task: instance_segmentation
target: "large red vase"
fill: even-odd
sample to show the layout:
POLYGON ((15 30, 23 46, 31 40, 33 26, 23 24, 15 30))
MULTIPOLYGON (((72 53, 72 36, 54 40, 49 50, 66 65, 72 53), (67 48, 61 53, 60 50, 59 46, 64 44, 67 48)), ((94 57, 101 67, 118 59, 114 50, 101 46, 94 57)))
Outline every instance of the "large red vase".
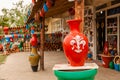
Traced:
POLYGON ((82 20, 68 20, 67 22, 69 25, 70 29, 70 33, 64 38, 63 45, 64 52, 67 58, 67 59, 71 66, 83 66, 85 62, 87 56, 88 50, 88 40, 86 36, 80 32, 79 27, 80 24, 82 20))

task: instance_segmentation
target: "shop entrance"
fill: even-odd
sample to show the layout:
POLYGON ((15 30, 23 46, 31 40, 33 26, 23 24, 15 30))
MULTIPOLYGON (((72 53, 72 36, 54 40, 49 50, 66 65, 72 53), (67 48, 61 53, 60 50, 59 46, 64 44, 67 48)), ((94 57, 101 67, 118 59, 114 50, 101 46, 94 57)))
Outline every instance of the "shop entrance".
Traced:
POLYGON ((98 54, 101 54, 103 52, 103 48, 105 40, 105 29, 106 31, 105 24, 105 11, 101 11, 101 12, 96 13, 96 36, 97 40, 96 38, 97 47, 96 45, 97 50, 97 58, 100 59, 100 56, 99 58, 98 54))

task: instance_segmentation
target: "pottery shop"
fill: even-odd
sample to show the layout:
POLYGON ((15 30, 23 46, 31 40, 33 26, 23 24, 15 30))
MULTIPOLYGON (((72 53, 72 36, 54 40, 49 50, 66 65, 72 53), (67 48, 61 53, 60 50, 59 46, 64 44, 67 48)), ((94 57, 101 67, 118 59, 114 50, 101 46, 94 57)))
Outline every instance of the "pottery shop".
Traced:
MULTIPOLYGON (((116 53, 112 53, 115 54, 119 54, 120 46, 119 38, 120 34, 119 28, 120 24, 119 22, 120 14, 119 10, 120 8, 119 4, 120 4, 118 0, 114 0, 116 1, 107 1, 102 4, 98 5, 100 6, 94 4, 93 6, 92 3, 93 2, 87 1, 89 2, 85 3, 84 14, 84 26, 83 30, 82 30, 87 37, 88 37, 89 43, 89 53, 92 54, 94 59, 98 59, 100 58, 98 54, 99 54, 103 53, 104 47, 105 42, 108 41, 109 45, 109 48, 112 48, 112 50, 114 49, 116 53), (115 27, 111 28, 112 27, 108 25, 113 25, 114 23, 115 27), (113 10, 114 12, 114 13, 112 12, 113 10)), ((50 36, 54 36, 58 33, 62 35, 60 36, 59 34, 59 39, 53 41, 57 41, 60 42, 59 45, 60 45, 64 38, 69 32, 70 31, 69 28, 68 23, 67 25, 66 21, 74 18, 75 17, 74 13, 75 15, 74 5, 73 5, 63 13, 54 15, 50 16, 52 17, 46 18, 45 23, 48 27, 48 28, 45 34, 46 34, 46 37, 50 36)), ((61 48, 55 49, 56 50, 61 50, 61 48)), ((47 38, 46 39, 47 41, 51 41, 47 38)))
MULTIPOLYGON (((119 4, 120 4, 118 0, 110 1, 97 1, 93 2, 92 0, 87 0, 86 2, 85 0, 84 15, 84 28, 80 30, 88 37, 89 43, 89 53, 92 54, 94 59, 99 59, 98 53, 99 54, 101 54, 103 52, 105 41, 107 41, 109 42, 109 46, 113 47, 113 43, 114 43, 114 47, 116 43, 116 47, 113 49, 118 51, 116 52, 119 53, 120 46, 119 37, 120 36, 119 33, 119 16, 120 18, 119 11, 119 4), (112 28, 107 26, 112 25, 112 23, 114 23, 116 27, 112 28), (99 3, 101 3, 102 4, 97 5, 99 3), (104 4, 103 5, 102 2, 104 2, 104 4), (112 12, 113 10, 114 12, 114 13, 112 12), (113 22, 112 20, 113 18, 113 22), (113 38, 115 39, 112 39, 113 38)), ((66 22, 66 21, 74 18, 75 16, 75 7, 74 2, 69 2, 65 9, 62 9, 64 10, 60 12, 61 6, 58 8, 56 5, 60 5, 56 2, 56 3, 53 7, 48 9, 48 12, 44 13, 46 17, 45 20, 45 44, 46 46, 45 50, 59 50, 57 51, 62 50, 62 42, 64 38, 69 32, 70 31, 67 23, 66 22), (55 48, 53 49, 51 48, 52 45, 55 48), (54 38, 55 37, 57 38, 54 38)), ((39 19, 38 21, 36 17, 35 20, 37 22, 39 22, 39 19)), ((39 14, 35 14, 36 16, 39 14)), ((28 20, 30 20, 29 18, 28 20)), ((67 4, 67 1, 66 2, 67 4)), ((47 9, 46 10, 47 12, 47 9)))
MULTIPOLYGON (((96 0, 95 2, 92 0, 85 0, 84 3, 85 6, 84 7, 81 5, 81 1, 79 0, 75 2, 74 0, 62 0, 54 1, 56 0, 51 0, 52 2, 53 3, 49 4, 49 0, 47 0, 46 4, 42 4, 45 2, 33 2, 34 5, 31 11, 31 13, 32 14, 28 15, 28 18, 26 22, 26 25, 30 25, 29 24, 34 22, 37 24, 33 26, 40 29, 39 30, 32 33, 40 33, 40 35, 39 35, 41 47, 39 48, 43 51, 41 51, 41 55, 44 55, 44 50, 47 51, 63 51, 63 42, 65 37, 70 33, 70 29, 68 23, 65 21, 73 19, 78 19, 82 18, 82 22, 80 24, 79 29, 81 33, 85 33, 84 34, 88 39, 88 53, 87 57, 89 60, 93 59, 98 60, 102 60, 107 66, 108 67, 109 62, 113 60, 116 55, 120 56, 120 41, 119 43, 120 35, 120 5, 120 1, 118 0, 112 0, 114 1, 109 0, 103 1, 105 0, 96 0), (108 57, 111 59, 108 59, 109 61, 104 60, 104 57, 108 57), (41 5, 38 9, 38 4, 41 5), (60 3, 64 3, 65 4, 60 4, 60 3)), ((74 44, 74 40, 72 43, 71 41, 71 45, 74 44)), ((84 41, 83 40, 82 45, 84 45, 84 41)), ((82 44, 80 43, 79 43, 80 45, 82 44)), ((79 49, 78 53, 80 51, 79 49)))

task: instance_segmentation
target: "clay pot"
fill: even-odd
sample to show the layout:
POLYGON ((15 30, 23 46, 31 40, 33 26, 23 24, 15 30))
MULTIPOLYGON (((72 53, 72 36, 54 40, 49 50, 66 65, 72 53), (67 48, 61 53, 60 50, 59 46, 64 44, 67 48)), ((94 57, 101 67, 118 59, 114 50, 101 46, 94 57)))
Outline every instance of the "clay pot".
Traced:
POLYGON ((45 16, 45 12, 43 8, 42 8, 40 12, 40 16, 43 17, 45 16))
POLYGON ((9 28, 8 27, 4 27, 3 30, 5 34, 9 34, 8 33, 9 28))
POLYGON ((49 9, 52 5, 50 1, 51 0, 47 0, 46 3, 46 4, 49 9))
POLYGON ((37 46, 37 39, 36 34, 33 34, 31 40, 30 39, 30 44, 33 46, 37 46))
POLYGON ((84 34, 80 33, 79 28, 79 26, 81 22, 81 20, 70 20, 66 22, 68 23, 70 28, 70 32, 64 39, 63 44, 63 48, 68 61, 71 65, 72 66, 83 66, 87 57, 88 49, 88 40, 86 36, 84 34))
POLYGON ((32 50, 30 56, 29 54, 29 59, 31 66, 31 67, 34 73, 35 72, 36 72, 38 68, 38 65, 40 57, 38 53, 37 52, 37 47, 32 47, 32 50))
POLYGON ((38 68, 38 64, 37 66, 31 66, 33 72, 37 72, 38 68))
POLYGON ((107 55, 108 55, 108 49, 109 51, 108 46, 108 41, 106 41, 104 45, 104 54, 107 55))

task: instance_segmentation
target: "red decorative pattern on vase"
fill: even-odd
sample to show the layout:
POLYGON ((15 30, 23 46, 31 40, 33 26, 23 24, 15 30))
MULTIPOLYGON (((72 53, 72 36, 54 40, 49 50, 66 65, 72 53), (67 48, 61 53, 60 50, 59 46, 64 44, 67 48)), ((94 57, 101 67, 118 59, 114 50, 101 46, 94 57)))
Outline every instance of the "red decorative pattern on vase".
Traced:
POLYGON ((66 56, 68 60, 72 67, 73 66, 83 66, 87 57, 88 49, 88 40, 86 36, 84 34, 80 33, 79 28, 79 27, 81 20, 70 20, 68 21, 67 21, 70 27, 70 32, 64 39, 63 44, 63 48, 66 56))

